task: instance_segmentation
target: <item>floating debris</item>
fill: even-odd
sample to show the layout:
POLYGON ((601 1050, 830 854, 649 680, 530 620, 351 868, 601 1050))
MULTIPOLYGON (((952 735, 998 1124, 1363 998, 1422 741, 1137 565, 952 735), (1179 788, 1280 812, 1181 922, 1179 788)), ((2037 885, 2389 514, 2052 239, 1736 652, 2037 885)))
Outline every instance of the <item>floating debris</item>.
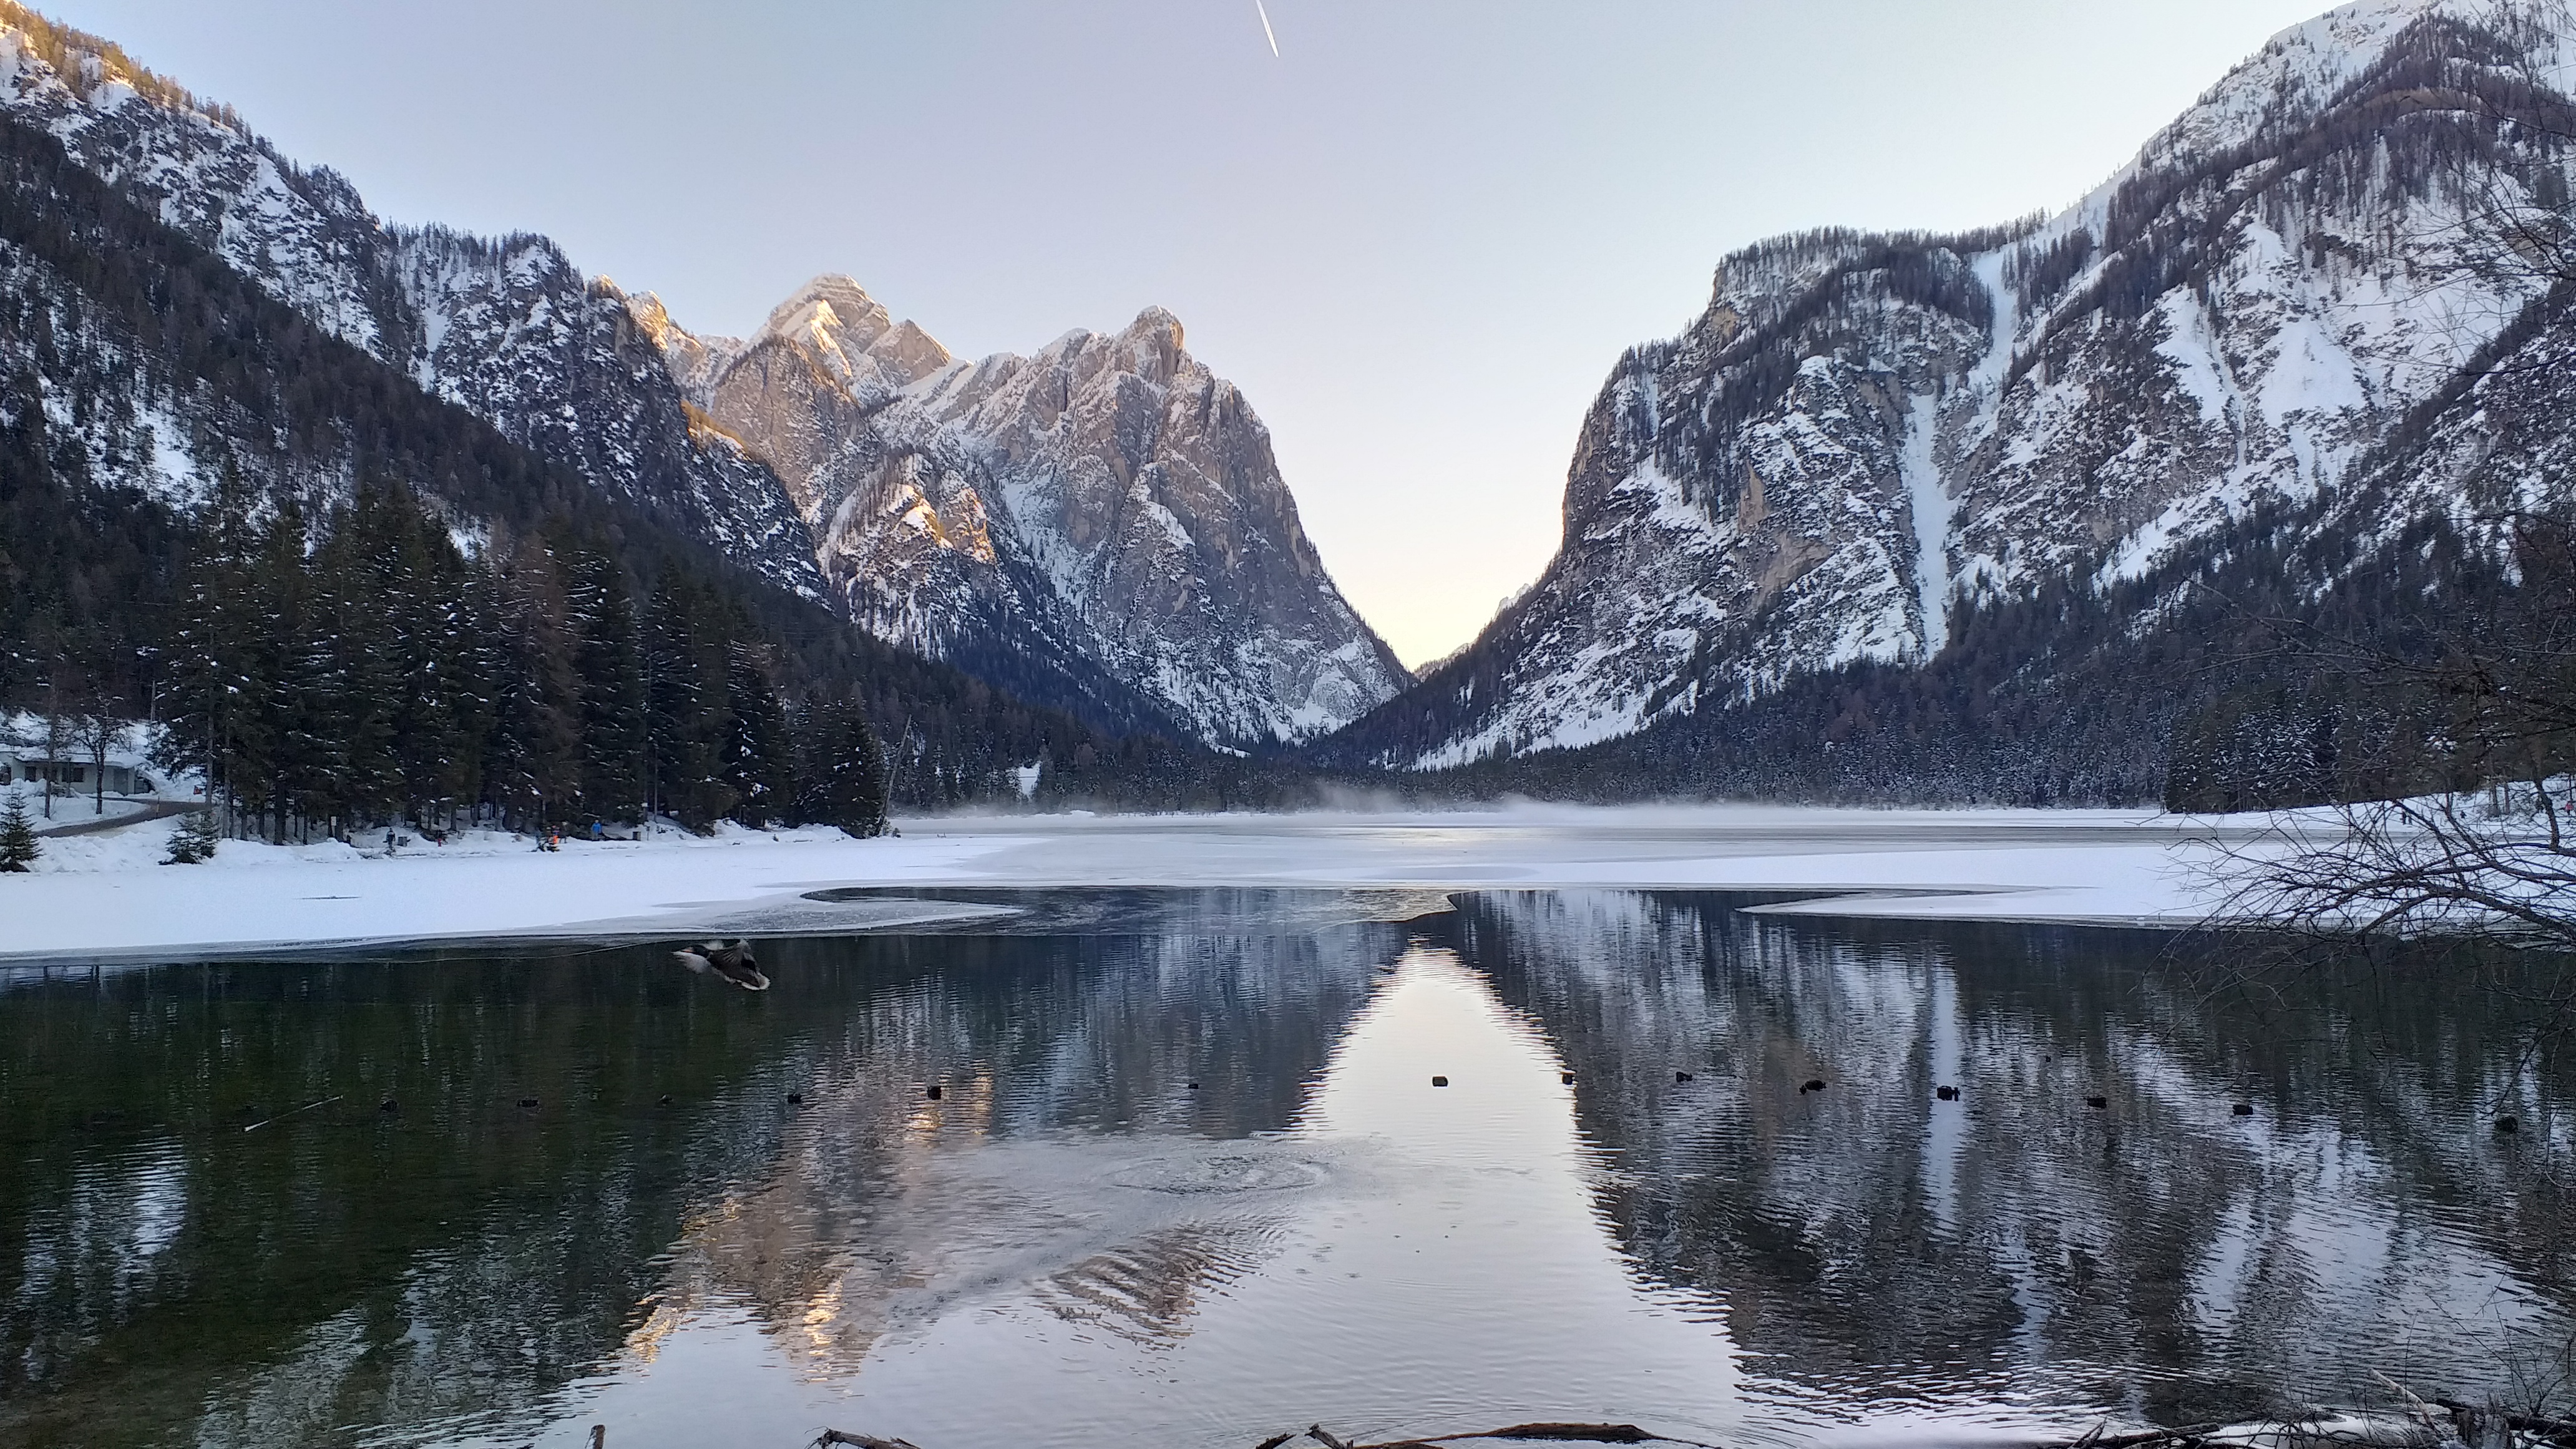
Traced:
MULTIPOLYGON (((247 1125, 242 1130, 246 1133, 254 1131, 273 1122, 341 1100, 341 1095, 334 1095, 247 1125)), ((245 1111, 253 1110, 245 1106, 245 1111)))

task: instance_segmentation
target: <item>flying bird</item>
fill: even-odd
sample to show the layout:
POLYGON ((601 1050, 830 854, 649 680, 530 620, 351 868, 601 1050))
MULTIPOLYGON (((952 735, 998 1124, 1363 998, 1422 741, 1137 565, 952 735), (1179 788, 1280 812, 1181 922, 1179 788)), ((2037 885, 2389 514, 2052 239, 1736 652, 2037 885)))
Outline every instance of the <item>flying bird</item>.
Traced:
POLYGON ((731 942, 710 941, 673 951, 674 958, 694 972, 715 975, 745 990, 762 991, 769 989, 770 981, 761 971, 753 957, 748 940, 735 940, 731 942))
POLYGON ((1255 0, 1257 13, 1261 20, 1266 37, 1276 59, 1280 56, 1275 35, 1262 0, 1255 0))

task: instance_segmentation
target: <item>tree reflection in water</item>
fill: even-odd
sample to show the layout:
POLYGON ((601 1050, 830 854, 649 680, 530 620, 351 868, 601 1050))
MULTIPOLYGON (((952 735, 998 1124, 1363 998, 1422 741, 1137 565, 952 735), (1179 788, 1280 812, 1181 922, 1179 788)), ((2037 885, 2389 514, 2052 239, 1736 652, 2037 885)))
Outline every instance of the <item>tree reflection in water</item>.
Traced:
POLYGON ((618 1445, 797 1442, 823 1421, 935 1442, 1239 1444, 1318 1417, 1377 1433, 1565 1416, 1630 1419, 1737 1443, 1841 1437, 1854 1422, 1968 1439, 2116 1413, 2178 1423, 2366 1394, 2383 1371, 2428 1394, 2511 1391, 2515 1364, 2565 1340, 2568 1213, 2556 1189, 2558 1073, 2524 1069, 2508 1004, 2403 973, 2246 1004, 2211 995, 2165 963, 2166 937, 2064 928, 1852 924, 1746 913, 1718 898, 1608 891, 1475 894, 1439 915, 1420 894, 1050 892, 1024 917, 902 937, 764 940, 765 996, 712 990, 652 948, 170 967, 15 979, 0 1001, 0 1440, 33 1445, 566 1442, 605 1418, 618 1445), (2500 1140, 2485 1115, 2509 1098, 2527 1130, 2500 1140))

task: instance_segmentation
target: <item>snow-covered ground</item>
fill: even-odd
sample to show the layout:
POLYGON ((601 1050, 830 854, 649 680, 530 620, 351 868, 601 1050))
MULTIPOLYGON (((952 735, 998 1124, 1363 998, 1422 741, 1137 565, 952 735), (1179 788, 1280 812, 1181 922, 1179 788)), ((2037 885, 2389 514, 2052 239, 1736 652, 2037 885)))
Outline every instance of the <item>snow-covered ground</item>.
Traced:
POLYGON ((27 960, 451 938, 648 936, 706 930, 844 929, 895 924, 960 908, 884 902, 828 905, 804 897, 837 886, 1191 886, 1708 887, 1839 893, 1773 909, 1840 914, 2178 924, 2199 918, 2211 897, 2206 870, 2226 851, 2260 847, 2264 821, 2197 821, 2139 811, 1876 811, 1710 806, 1271 815, 954 817, 904 822, 901 838, 859 842, 825 829, 566 845, 548 854, 525 838, 491 833, 399 850, 225 843, 211 863, 162 866, 173 820, 48 842, 33 875, 0 878, 1 959, 27 960))

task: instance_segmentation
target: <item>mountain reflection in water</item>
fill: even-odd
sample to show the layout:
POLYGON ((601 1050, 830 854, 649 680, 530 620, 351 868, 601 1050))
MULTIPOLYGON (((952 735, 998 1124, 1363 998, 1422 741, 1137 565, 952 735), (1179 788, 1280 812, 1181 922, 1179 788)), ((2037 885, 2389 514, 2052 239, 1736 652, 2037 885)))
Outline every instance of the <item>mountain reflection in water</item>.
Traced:
POLYGON ((2520 1392, 2569 1343, 2557 1071, 2528 1068, 2505 1001, 2400 972, 2237 1002, 2174 969, 2163 936, 2067 928, 1847 923, 1746 914, 1725 898, 1610 891, 1474 894, 1234 892, 1045 892, 1019 914, 904 936, 764 940, 770 993, 717 991, 652 949, 172 967, 0 977, 0 1443, 36 1445, 566 1444, 606 1422, 612 1446, 800 1445, 823 1423, 942 1446, 1148 1444, 1237 1449, 1309 1421, 1379 1437, 1544 1418, 1619 1419, 1726 1444, 2008 1439, 2077 1431, 2102 1414, 2175 1423, 2376 1397, 2382 1372, 2429 1396, 2520 1392))

